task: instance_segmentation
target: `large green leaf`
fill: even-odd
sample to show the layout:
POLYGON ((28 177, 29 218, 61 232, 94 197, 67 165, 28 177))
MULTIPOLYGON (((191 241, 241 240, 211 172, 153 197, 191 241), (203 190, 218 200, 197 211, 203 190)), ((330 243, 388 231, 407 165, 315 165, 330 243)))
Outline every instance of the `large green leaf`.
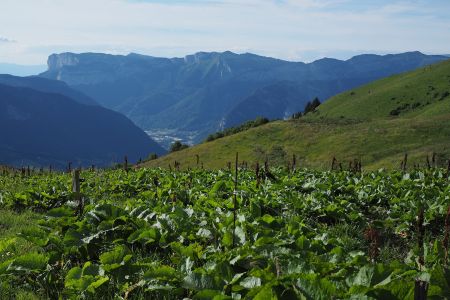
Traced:
POLYGON ((156 266, 158 267, 153 267, 144 273, 144 279, 148 281, 155 280, 159 280, 169 282, 177 281, 181 278, 180 277, 179 273, 173 268, 169 266, 156 266))
POLYGON ((330 299, 337 296, 338 292, 336 286, 330 280, 323 278, 316 274, 305 274, 300 276, 296 283, 297 288, 299 289, 302 295, 308 299, 318 299, 316 300, 324 299, 322 300, 330 299))
POLYGON ((130 235, 127 239, 129 243, 151 244, 159 241, 161 235, 160 234, 158 229, 153 227, 149 228, 142 228, 137 230, 130 235))
POLYGON ((203 290, 194 295, 195 296, 191 299, 198 300, 225 300, 232 299, 232 297, 223 295, 221 291, 214 290, 210 290, 206 289, 207 290, 203 290))
POLYGON ((102 268, 106 271, 111 271, 119 268, 125 265, 131 260, 132 256, 130 253, 129 249, 125 246, 121 245, 115 247, 112 251, 106 252, 100 255, 100 261, 102 264, 102 268))
POLYGON ((22 255, 14 259, 9 265, 7 269, 8 272, 37 272, 41 272, 45 270, 47 266, 48 261, 48 257, 43 254, 37 253, 27 253, 29 254, 22 255))
POLYGON ((49 242, 50 241, 49 232, 47 232, 41 229, 36 227, 31 227, 33 228, 27 228, 23 230, 22 231, 19 235, 25 239, 41 247, 45 247, 49 242))
POLYGON ((211 275, 204 272, 200 270, 196 270, 188 275, 183 279, 183 287, 197 291, 208 289, 213 290, 221 290, 226 283, 218 276, 211 275))
POLYGON ((91 294, 94 294, 98 288, 105 284, 109 281, 108 277, 102 275, 102 270, 97 266, 87 262, 82 268, 76 267, 72 268, 67 274, 65 280, 65 287, 70 290, 73 290, 77 292, 82 293, 87 292, 91 294))
POLYGON ((261 288, 257 288, 257 291, 255 295, 251 297, 253 298, 251 299, 258 300, 275 300, 279 299, 276 293, 270 284, 266 284, 268 285, 265 285, 261 288))
POLYGON ((349 286, 362 286, 369 287, 378 285, 379 286, 384 285, 390 283, 391 279, 392 270, 387 266, 380 264, 373 265, 375 266, 367 265, 362 267, 356 275, 356 276, 348 280, 349 286))
POLYGON ((239 285, 240 285, 245 288, 250 289, 261 286, 261 279, 256 277, 251 276, 251 277, 244 278, 244 279, 240 281, 239 285))

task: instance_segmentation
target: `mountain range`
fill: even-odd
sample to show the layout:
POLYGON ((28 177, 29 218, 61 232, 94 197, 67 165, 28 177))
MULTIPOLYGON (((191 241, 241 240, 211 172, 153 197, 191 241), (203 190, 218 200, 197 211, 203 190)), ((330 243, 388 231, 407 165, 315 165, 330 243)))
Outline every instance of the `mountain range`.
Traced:
POLYGON ((364 169, 394 168, 398 169, 404 161, 405 153, 407 154, 406 167, 410 169, 415 166, 430 167, 437 165, 447 168, 450 156, 450 58, 449 60, 424 67, 413 71, 384 78, 334 96, 313 111, 297 119, 274 121, 249 130, 201 144, 146 163, 147 167, 166 167, 176 162, 183 168, 198 166, 197 159, 206 168, 225 168, 228 162, 233 162, 237 151, 241 162, 246 161, 249 167, 268 160, 270 165, 287 165, 296 154, 297 168, 308 168, 330 169, 334 157, 337 161, 335 167, 347 169, 356 160, 361 161, 364 169))
POLYGON ((87 95, 104 107, 123 113, 167 148, 174 138, 179 138, 189 143, 199 143, 209 134, 260 116, 266 116, 274 119, 283 118, 297 111, 302 111, 306 103, 317 96, 323 101, 339 93, 387 76, 408 71, 447 59, 447 56, 435 56, 414 52, 392 55, 359 55, 345 61, 327 58, 310 63, 292 62, 250 54, 236 54, 231 52, 215 53, 200 52, 183 58, 161 58, 141 55, 133 53, 125 56, 93 53, 76 54, 72 53, 52 54, 48 60, 48 70, 39 76, 66 82, 69 86, 87 95))
POLYGON ((121 114, 97 105, 95 101, 79 92, 72 89, 62 82, 36 77, 16 77, 8 75, 0 75, 0 164, 19 166, 30 165, 47 167, 51 165, 55 168, 65 168, 70 161, 74 167, 95 165, 100 166, 109 166, 118 162, 122 162, 127 155, 130 163, 146 157, 151 153, 162 154, 166 152, 131 121, 121 114))

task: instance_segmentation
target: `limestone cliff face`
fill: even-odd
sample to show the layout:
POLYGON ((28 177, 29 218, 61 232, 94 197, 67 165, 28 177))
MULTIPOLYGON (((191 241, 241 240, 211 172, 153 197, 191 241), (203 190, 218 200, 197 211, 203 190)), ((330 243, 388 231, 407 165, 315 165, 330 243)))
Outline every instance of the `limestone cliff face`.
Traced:
POLYGON ((64 67, 65 66, 76 66, 79 62, 79 60, 74 53, 63 53, 61 54, 53 54, 49 56, 47 63, 50 72, 51 71, 56 71, 64 67))
POLYGON ((39 76, 50 79, 54 79, 66 82, 73 86, 90 84, 94 84, 102 82, 109 82, 113 81, 115 66, 107 63, 111 57, 114 63, 114 56, 103 54, 94 54, 88 53, 84 54, 66 53, 59 54, 54 54, 50 55, 47 62, 48 70, 39 76))

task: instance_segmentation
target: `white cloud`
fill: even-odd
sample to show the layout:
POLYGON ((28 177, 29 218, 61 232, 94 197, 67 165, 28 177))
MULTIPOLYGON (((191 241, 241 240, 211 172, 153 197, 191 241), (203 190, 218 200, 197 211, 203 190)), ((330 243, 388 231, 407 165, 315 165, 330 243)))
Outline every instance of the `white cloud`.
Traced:
POLYGON ((82 52, 86 51, 116 53, 138 52, 158 56, 181 56, 198 51, 220 51, 253 52, 293 60, 313 59, 322 56, 344 57, 361 52, 398 52, 416 50, 432 53, 447 53, 450 49, 450 20, 441 16, 442 10, 450 6, 439 0, 432 6, 420 0, 400 1, 375 1, 351 0, 247 0, 188 1, 100 0, 3 0, 0 12, 0 27, 5 35, 15 37, 19 42, 12 44, 3 42, 0 48, 0 61, 39 64, 44 62, 49 53, 67 51, 82 52))

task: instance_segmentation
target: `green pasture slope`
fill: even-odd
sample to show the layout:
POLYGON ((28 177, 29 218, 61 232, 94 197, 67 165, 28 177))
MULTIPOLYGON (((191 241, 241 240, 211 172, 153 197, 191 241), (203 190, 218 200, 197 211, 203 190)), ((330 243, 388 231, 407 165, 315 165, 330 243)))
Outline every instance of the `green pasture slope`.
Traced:
POLYGON ((82 172, 81 190, 84 206, 79 211, 77 198, 71 191, 71 174, 37 174, 27 177, 9 174, 0 174, 0 299, 279 299, 415 299, 413 295, 426 291, 414 287, 424 285, 429 299, 450 299, 450 271, 448 267, 450 224, 450 192, 447 169, 425 169, 404 173, 400 171, 380 171, 357 173, 343 171, 325 172, 306 170, 291 172, 279 168, 270 170, 270 177, 263 169, 257 179, 254 171, 240 169, 236 192, 233 172, 217 170, 170 171, 162 169, 87 171, 82 172))
POLYGON ((360 159, 366 169, 377 169, 381 167, 398 168, 406 151, 409 156, 409 165, 425 164, 427 155, 431 157, 433 152, 437 154, 438 163, 443 165, 450 155, 450 60, 411 72, 386 78, 336 96, 321 105, 316 111, 298 120, 277 121, 230 136, 167 155, 159 159, 144 163, 145 166, 157 166, 167 168, 176 161, 180 164, 181 168, 193 167, 197 165, 197 154, 205 168, 222 168, 234 159, 235 152, 239 152, 241 159, 253 164, 257 161, 263 162, 267 156, 272 164, 287 164, 294 153, 302 166, 328 169, 334 156, 346 166, 349 160, 360 159))

